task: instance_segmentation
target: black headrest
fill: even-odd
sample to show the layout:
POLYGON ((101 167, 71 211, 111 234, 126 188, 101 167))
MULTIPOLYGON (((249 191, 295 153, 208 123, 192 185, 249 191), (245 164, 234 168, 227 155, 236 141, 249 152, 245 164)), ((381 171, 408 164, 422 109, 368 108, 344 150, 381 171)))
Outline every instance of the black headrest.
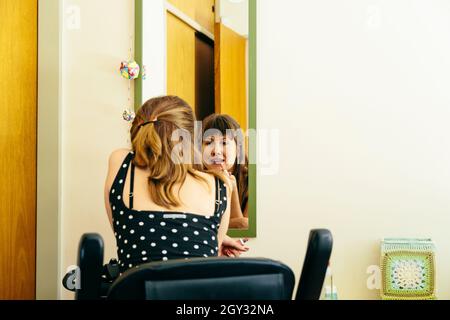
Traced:
POLYGON ((295 280, 292 270, 287 266, 279 262, 267 259, 251 258, 231 258, 217 257, 215 258, 198 258, 186 260, 172 260, 161 262, 153 262, 128 270, 115 281, 108 294, 108 299, 140 299, 163 300, 251 300, 255 299, 266 300, 291 300, 295 280))
POLYGON ((76 300, 85 300, 98 299, 100 295, 100 286, 102 279, 104 244, 102 237, 98 234, 90 233, 92 234, 84 234, 80 240, 78 251, 78 266, 80 269, 80 276, 81 276, 79 288, 76 292, 76 300))
POLYGON ((333 240, 331 232, 325 229, 315 229, 310 231, 307 249, 296 295, 296 300, 319 300, 328 265, 332 250, 333 240))

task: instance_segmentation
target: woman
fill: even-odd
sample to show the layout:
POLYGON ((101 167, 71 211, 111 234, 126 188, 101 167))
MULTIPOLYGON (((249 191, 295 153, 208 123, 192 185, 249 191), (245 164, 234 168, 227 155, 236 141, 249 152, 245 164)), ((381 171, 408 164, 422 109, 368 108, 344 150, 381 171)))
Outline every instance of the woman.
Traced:
POLYGON ((245 151, 244 144, 245 146, 244 136, 238 122, 229 115, 213 114, 203 120, 203 158, 205 167, 211 172, 223 172, 227 174, 232 182, 230 223, 229 228, 248 229, 248 158, 245 151))
POLYGON ((195 169, 191 161, 183 161, 193 148, 192 139, 180 139, 181 143, 188 148, 176 149, 179 145, 172 138, 174 133, 181 131, 183 137, 193 137, 195 119, 191 107, 183 100, 174 96, 166 96, 148 100, 138 111, 131 128, 132 150, 117 150, 110 155, 108 176, 105 185, 105 204, 109 220, 114 230, 117 243, 119 264, 121 272, 147 262, 173 259, 218 256, 226 246, 231 246, 240 251, 246 251, 245 247, 226 237, 228 228, 230 211, 229 198, 229 182, 219 174, 209 174, 195 169))

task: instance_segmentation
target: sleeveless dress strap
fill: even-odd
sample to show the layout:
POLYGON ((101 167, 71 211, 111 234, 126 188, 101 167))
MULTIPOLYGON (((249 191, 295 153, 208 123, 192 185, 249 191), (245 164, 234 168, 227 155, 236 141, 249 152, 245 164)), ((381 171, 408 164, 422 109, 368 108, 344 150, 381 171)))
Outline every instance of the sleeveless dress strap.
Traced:
POLYGON ((226 189, 225 183, 223 181, 216 177, 215 180, 216 180, 216 184, 215 211, 214 216, 221 217, 224 213, 226 209, 227 206, 226 189))
POLYGON ((113 192, 115 196, 116 195, 122 195, 123 193, 126 178, 128 170, 128 168, 134 156, 134 155, 131 151, 126 157, 122 163, 117 173, 114 181, 111 188, 110 195, 110 200, 114 200, 117 198, 113 198, 113 192))
POLYGON ((134 192, 134 183, 135 167, 133 162, 131 160, 131 166, 130 179, 130 183, 129 200, 129 208, 132 209, 133 209, 133 203, 134 195, 133 190, 134 192))

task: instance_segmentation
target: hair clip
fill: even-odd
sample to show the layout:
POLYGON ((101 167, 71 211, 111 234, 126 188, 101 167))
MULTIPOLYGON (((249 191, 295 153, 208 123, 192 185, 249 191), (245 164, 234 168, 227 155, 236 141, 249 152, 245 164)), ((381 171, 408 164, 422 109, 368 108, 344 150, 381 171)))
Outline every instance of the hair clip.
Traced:
POLYGON ((147 125, 152 123, 154 124, 158 122, 157 118, 156 120, 150 121, 146 121, 148 122, 143 123, 138 127, 139 129, 147 125))

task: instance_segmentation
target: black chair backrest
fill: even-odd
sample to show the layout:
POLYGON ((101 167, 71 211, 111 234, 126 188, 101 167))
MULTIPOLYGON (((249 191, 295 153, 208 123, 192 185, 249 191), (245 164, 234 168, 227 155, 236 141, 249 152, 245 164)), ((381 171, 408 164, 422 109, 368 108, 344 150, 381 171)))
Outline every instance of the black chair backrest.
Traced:
POLYGON ((79 288, 75 292, 75 300, 95 300, 100 298, 100 291, 101 287, 103 266, 104 244, 102 237, 98 234, 84 234, 80 240, 78 251, 78 266, 80 270, 80 283, 79 288))
POLYGON ((169 300, 291 300, 295 281, 293 272, 289 267, 279 262, 267 259, 247 258, 229 258, 217 257, 215 258, 198 258, 187 260, 171 260, 163 262, 153 262, 128 270, 113 283, 108 294, 108 299, 169 300))
POLYGON ((332 250, 333 240, 331 232, 325 229, 315 229, 310 231, 307 249, 295 299, 298 300, 319 300, 321 293, 328 265, 332 250))

